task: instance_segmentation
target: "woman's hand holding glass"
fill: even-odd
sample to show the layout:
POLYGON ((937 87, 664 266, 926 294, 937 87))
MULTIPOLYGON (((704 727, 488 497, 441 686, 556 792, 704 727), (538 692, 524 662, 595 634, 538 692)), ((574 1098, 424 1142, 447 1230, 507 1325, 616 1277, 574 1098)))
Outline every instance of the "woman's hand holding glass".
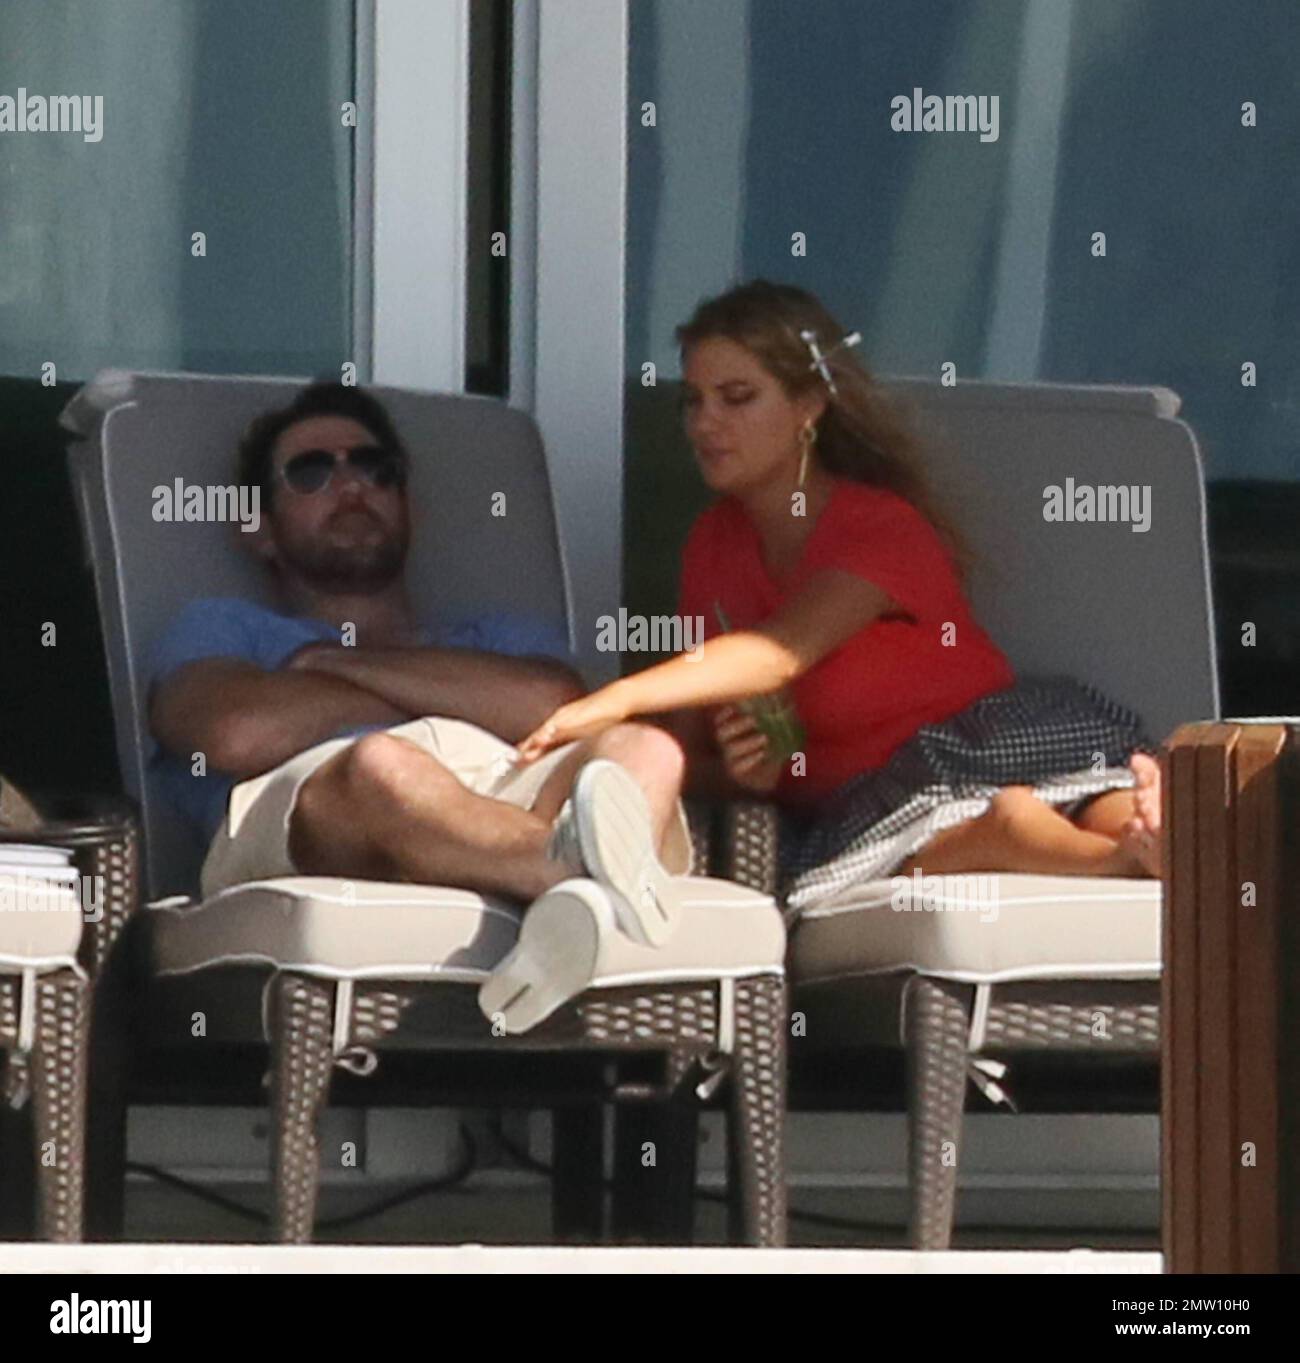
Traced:
POLYGON ((735 783, 745 789, 760 794, 767 794, 774 790, 780 779, 785 760, 772 754, 769 739, 753 716, 731 705, 724 705, 715 711, 713 717, 714 733, 728 774, 735 783))

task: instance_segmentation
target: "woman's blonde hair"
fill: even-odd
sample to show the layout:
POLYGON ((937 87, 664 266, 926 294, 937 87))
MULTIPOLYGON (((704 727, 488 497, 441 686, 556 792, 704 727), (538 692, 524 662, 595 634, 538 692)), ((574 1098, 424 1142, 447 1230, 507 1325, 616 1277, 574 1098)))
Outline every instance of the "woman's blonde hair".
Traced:
POLYGON ((846 331, 813 294, 796 287, 756 279, 699 304, 691 318, 675 332, 683 358, 692 346, 707 339, 727 339, 747 348, 794 399, 820 386, 828 402, 817 424, 816 456, 828 472, 896 493, 916 508, 939 533, 963 578, 970 567, 971 554, 963 535, 939 503, 922 468, 919 442, 900 411, 890 402, 851 348, 839 345, 846 331), (813 331, 837 390, 833 394, 819 369, 813 367, 811 351, 800 332, 813 331))

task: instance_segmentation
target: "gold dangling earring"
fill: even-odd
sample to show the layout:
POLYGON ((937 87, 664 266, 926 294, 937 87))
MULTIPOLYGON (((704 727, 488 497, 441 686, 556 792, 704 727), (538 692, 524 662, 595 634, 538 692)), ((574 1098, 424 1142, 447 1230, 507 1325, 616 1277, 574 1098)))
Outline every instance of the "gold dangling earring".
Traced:
POLYGON ((806 481, 810 455, 816 440, 816 429, 810 419, 801 429, 799 435, 801 450, 797 487, 802 490, 806 481))

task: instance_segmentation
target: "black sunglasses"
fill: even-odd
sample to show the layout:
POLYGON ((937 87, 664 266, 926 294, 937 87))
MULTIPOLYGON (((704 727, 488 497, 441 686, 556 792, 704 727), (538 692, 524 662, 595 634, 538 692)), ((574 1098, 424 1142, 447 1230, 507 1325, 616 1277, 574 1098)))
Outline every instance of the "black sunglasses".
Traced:
POLYGON ((372 486, 379 488, 401 488, 405 485, 406 471, 401 455, 376 443, 351 447, 342 454, 322 449, 313 449, 301 452, 286 461, 281 471, 283 482, 297 494, 314 494, 328 487, 340 462, 345 459, 350 469, 372 486))

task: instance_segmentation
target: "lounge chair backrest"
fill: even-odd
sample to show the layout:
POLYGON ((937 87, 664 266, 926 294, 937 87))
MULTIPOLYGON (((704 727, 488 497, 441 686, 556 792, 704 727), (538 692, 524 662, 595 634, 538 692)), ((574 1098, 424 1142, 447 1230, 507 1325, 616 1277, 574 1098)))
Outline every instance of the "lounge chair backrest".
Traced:
POLYGON ((909 409, 923 437, 923 460, 945 505, 966 534, 978 560, 968 585, 977 616, 1021 673, 1066 673, 1093 684, 1141 715, 1155 741, 1164 740, 1179 723, 1219 716, 1202 466, 1194 433, 1177 415, 1181 401, 1170 389, 966 382, 947 387, 936 381, 891 378, 885 387, 909 409), (1080 520, 1091 497, 1093 509, 1146 514, 1145 529, 1134 520, 1080 520), (1058 498, 1070 518, 1047 519, 1058 498))
MULTIPOLYGON (((184 604, 198 597, 230 596, 273 604, 265 572, 239 544, 239 526, 217 522, 168 522, 154 519, 157 487, 234 485, 233 455, 239 437, 255 414, 287 404, 302 380, 125 373, 109 371, 76 393, 61 418, 81 439, 70 448, 70 464, 86 546, 94 573, 106 647, 124 786, 142 805, 150 892, 155 896, 193 891, 201 851, 145 777, 151 744, 146 721, 147 666, 152 645, 184 604)), ((385 404, 411 455, 412 554, 408 576, 416 609, 434 622, 494 609, 526 612, 568 632, 567 592, 544 453, 532 418, 491 399, 376 388, 370 390, 385 404)))

